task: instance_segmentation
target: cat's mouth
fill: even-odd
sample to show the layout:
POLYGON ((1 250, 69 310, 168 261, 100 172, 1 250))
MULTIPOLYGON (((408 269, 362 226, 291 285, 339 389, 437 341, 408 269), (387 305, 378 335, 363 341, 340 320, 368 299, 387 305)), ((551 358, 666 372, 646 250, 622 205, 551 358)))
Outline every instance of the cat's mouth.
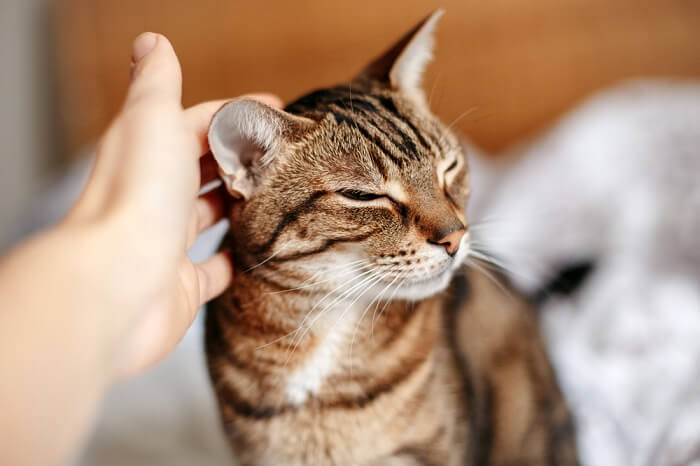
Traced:
POLYGON ((394 300, 394 299, 417 300, 424 299, 442 291, 449 285, 454 273, 463 263, 466 257, 468 248, 468 241, 465 237, 458 252, 455 256, 443 257, 431 265, 418 268, 407 266, 402 270, 383 281, 390 284, 384 286, 384 295, 380 299, 394 300), (385 291, 388 287, 391 291, 385 291))
POLYGON ((441 261, 425 273, 408 269, 386 278, 381 283, 374 286, 377 299, 390 301, 395 300, 418 300, 426 298, 435 294, 445 289, 449 283, 456 269, 461 261, 457 258, 450 257, 441 261))
POLYGON ((439 271, 426 276, 426 275, 415 277, 406 278, 391 285, 391 299, 402 300, 421 300, 433 295, 445 289, 449 283, 452 277, 452 268, 448 266, 439 271))

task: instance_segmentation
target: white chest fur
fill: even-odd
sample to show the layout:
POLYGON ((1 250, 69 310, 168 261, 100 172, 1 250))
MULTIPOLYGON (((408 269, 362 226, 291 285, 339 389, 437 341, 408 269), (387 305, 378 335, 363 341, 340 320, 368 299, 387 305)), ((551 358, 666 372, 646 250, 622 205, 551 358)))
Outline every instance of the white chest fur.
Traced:
POLYGON ((290 402, 296 405, 301 405, 311 396, 318 395, 325 381, 337 368, 341 357, 349 357, 349 348, 353 333, 356 329, 359 314, 356 308, 348 308, 347 304, 337 306, 326 312, 314 322, 311 331, 319 337, 319 342, 306 360, 290 374, 287 380, 286 393, 290 402))

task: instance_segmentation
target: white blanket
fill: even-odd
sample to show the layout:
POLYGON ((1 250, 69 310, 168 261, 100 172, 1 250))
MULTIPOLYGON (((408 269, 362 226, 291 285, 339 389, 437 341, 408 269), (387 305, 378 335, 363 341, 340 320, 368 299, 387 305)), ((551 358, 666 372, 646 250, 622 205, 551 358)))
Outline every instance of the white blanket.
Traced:
POLYGON ((580 452, 586 466, 634 465, 645 466, 690 464, 700 456, 700 199, 700 84, 635 82, 596 96, 565 118, 546 135, 526 147, 515 148, 509 157, 516 161, 505 170, 477 160, 475 177, 478 181, 480 168, 495 182, 485 188, 472 216, 484 224, 474 232, 504 263, 512 280, 523 290, 532 292, 543 286, 559 268, 583 260, 594 260, 594 271, 573 296, 545 299, 542 311, 544 327, 552 358, 578 421, 580 452))

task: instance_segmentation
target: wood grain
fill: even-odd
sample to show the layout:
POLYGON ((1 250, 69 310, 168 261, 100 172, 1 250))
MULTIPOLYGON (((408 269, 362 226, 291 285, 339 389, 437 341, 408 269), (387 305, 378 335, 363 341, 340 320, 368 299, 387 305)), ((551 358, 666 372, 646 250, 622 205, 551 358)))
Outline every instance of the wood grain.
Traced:
POLYGON ((516 0, 381 1, 327 2, 307 0, 291 2, 197 0, 64 0, 55 4, 54 15, 61 123, 67 145, 70 154, 96 138, 119 109, 127 85, 130 41, 143 30, 161 31, 173 41, 184 68, 184 104, 261 90, 272 91, 289 100, 311 89, 345 80, 434 8, 445 5, 447 13, 439 26, 436 58, 425 83, 434 109, 447 123, 457 120, 455 126, 492 152, 538 130, 587 93, 625 78, 644 76, 663 77, 700 77, 700 2, 693 0, 516 0))

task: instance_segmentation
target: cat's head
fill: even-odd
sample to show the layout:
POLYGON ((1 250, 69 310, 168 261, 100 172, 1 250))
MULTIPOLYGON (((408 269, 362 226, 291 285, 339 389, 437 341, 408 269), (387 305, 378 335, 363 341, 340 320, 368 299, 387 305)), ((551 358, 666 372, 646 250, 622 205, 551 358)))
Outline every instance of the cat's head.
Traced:
POLYGON ((420 84, 424 68, 432 56, 434 27, 442 12, 438 11, 426 19, 348 84, 319 90, 303 97, 281 111, 250 100, 234 100, 223 107, 213 119, 209 135, 210 145, 229 193, 245 201, 234 205, 231 232, 239 273, 247 269, 284 288, 298 288, 327 293, 335 288, 352 299, 420 299, 442 290, 466 255, 468 238, 465 213, 468 190, 466 160, 457 138, 431 114, 420 84))

